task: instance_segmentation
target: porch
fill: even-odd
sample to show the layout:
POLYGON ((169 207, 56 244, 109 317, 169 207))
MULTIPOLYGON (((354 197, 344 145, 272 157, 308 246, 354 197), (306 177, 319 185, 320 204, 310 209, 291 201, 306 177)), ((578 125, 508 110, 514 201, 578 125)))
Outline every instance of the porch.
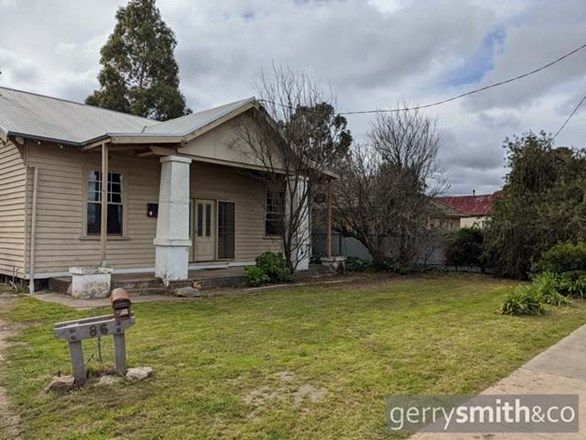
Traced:
MULTIPOLYGON (((168 150, 156 150, 149 153, 133 153, 143 160, 155 162, 159 167, 153 180, 158 188, 151 186, 150 203, 145 204, 152 244, 149 250, 152 260, 142 267, 146 273, 154 266, 154 274, 166 284, 190 279, 189 271, 193 266, 208 265, 250 265, 259 254, 268 251, 282 251, 281 238, 271 227, 273 223, 282 221, 270 217, 278 211, 282 216, 287 215, 284 204, 277 208, 270 203, 272 191, 261 176, 264 171, 240 164, 212 163, 184 152, 170 155, 168 150)), ((93 173, 95 181, 87 182, 95 193, 95 215, 87 218, 87 229, 92 229, 95 239, 99 240, 99 266, 125 270, 130 269, 136 274, 141 266, 127 267, 126 261, 118 259, 113 247, 117 245, 118 236, 112 236, 112 230, 128 242, 136 233, 130 222, 144 215, 131 196, 125 198, 124 175, 117 172, 116 160, 123 154, 131 155, 133 151, 125 147, 119 148, 102 143, 100 170, 93 173), (113 197, 121 201, 121 209, 112 203, 113 197), (119 187, 122 194, 111 194, 112 189, 119 187), (108 185, 102 185, 102 176, 108 176, 108 185), (112 218, 120 220, 113 229, 111 222, 112 218), (133 210, 128 214, 120 214, 128 210, 133 210)), ((298 233, 297 270, 306 270, 309 264, 310 250, 309 223, 308 218, 298 233)), ((300 178, 286 188, 302 194, 308 182, 300 178)), ((303 216, 308 217, 309 210, 304 200, 303 216)))
MULTIPOLYGON (((246 285, 246 273, 243 266, 231 266, 222 263, 202 265, 198 268, 189 270, 187 279, 183 280, 170 281, 167 285, 152 272, 112 274, 111 289, 122 287, 134 295, 145 295, 168 294, 182 287, 195 287, 202 290, 242 287, 246 285)), ((294 275, 294 281, 316 280, 336 274, 322 265, 310 264, 308 271, 298 272, 294 275)), ((57 293, 68 294, 72 279, 68 276, 51 278, 48 283, 49 291, 57 293)))
MULTIPOLYGON (((41 170, 38 184, 33 184, 30 266, 30 279, 51 279, 52 290, 66 291, 72 283, 73 296, 80 297, 98 295, 122 285, 137 293, 168 292, 180 287, 202 284, 203 288, 237 286, 244 281, 243 266, 254 264, 255 257, 267 251, 282 252, 282 240, 273 226, 292 212, 300 212, 299 228, 295 234, 297 270, 307 271, 311 252, 308 198, 301 197, 308 189, 308 179, 282 174, 286 185, 282 205, 276 206, 274 191, 261 176, 265 171, 251 164, 196 156, 190 147, 149 147, 143 143, 123 144, 104 141, 77 151, 62 152, 59 164, 64 174, 71 177, 71 194, 65 194, 59 186, 44 186, 53 178, 41 170), (55 219, 59 234, 46 225, 45 217, 53 213, 56 203, 67 205, 67 218, 55 219), (37 215, 34 195, 38 190, 40 211, 37 215), (227 269, 223 274, 214 273, 220 269, 227 269), (36 232, 36 223, 44 228, 36 232), (284 200, 293 200, 291 207, 284 200), (81 194, 81 200, 72 196, 81 194)), ((48 157, 49 149, 33 147, 40 163, 48 157)), ((331 195, 328 218, 331 223, 331 195)))

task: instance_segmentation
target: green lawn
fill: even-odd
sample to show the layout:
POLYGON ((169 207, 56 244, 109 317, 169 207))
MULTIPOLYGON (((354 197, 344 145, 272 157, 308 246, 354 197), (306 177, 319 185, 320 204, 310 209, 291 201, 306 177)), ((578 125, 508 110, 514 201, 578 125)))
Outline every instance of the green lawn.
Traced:
MULTIPOLYGON (((586 321, 586 304, 580 302, 576 307, 551 309, 546 317, 520 318, 496 314, 501 299, 517 283, 473 275, 442 275, 365 281, 342 285, 296 288, 237 296, 224 296, 188 302, 138 304, 134 308, 138 323, 127 334, 130 366, 146 365, 154 367, 156 376, 143 383, 124 383, 114 388, 88 386, 64 396, 41 391, 57 371, 69 372, 67 345, 53 337, 53 322, 109 312, 105 309, 85 313, 27 298, 20 299, 12 311, 0 310, 0 318, 30 324, 9 351, 5 368, 0 369, 0 382, 6 387, 15 410, 21 415, 25 438, 79 439, 126 438, 386 438, 384 396, 391 394, 477 392, 492 384, 586 321)), ((85 345, 87 356, 95 352, 95 341, 85 345)), ((113 363, 108 343, 106 364, 113 363)), ((89 366, 100 367, 94 359, 89 366)))

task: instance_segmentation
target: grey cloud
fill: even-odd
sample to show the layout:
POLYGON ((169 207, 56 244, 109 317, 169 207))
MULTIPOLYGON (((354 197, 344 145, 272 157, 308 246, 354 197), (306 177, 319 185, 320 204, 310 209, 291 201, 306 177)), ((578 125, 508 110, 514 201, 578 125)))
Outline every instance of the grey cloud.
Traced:
MULTIPOLYGON (((533 2, 529 8, 515 20, 511 20, 508 24, 504 50, 494 59, 494 69, 486 75, 481 85, 487 84, 515 76, 542 65, 585 43, 584 38, 584 24, 586 20, 586 7, 583 0, 571 0, 557 1, 539 0, 533 2)), ((583 52, 532 76, 472 98, 467 103, 470 109, 509 108, 526 108, 545 95, 571 81, 583 78, 586 70, 586 57, 583 52)))
MULTIPOLYGON (((181 87, 191 107, 196 110, 249 96, 254 93, 254 82, 261 67, 270 67, 272 61, 307 67, 319 78, 334 88, 339 109, 350 110, 393 107, 401 100, 416 104, 439 100, 522 72, 556 57, 583 42, 586 8, 582 0, 431 0, 427 1, 395 0, 297 1, 293 0, 158 0, 163 18, 175 32, 178 41, 177 56, 180 67, 181 87), (505 37, 492 62, 493 68, 477 82, 463 85, 449 83, 455 66, 465 66, 478 50, 486 35, 497 27, 503 30, 505 37)), ((578 101, 586 85, 586 56, 581 54, 532 78, 425 111, 429 116, 437 118, 444 137, 440 157, 448 179, 453 183, 449 193, 489 192, 500 187, 504 173, 502 139, 531 129, 555 131, 578 101)), ((99 49, 113 28, 115 11, 126 0, 22 0, 0 0, 0 15, 12 26, 0 28, 0 84, 79 100, 83 100, 97 85, 99 49)), ((583 145, 586 138, 586 115, 586 111, 578 113, 559 138, 558 145, 583 145)), ((358 140, 363 140, 369 121, 368 116, 350 116, 348 125, 358 140)))

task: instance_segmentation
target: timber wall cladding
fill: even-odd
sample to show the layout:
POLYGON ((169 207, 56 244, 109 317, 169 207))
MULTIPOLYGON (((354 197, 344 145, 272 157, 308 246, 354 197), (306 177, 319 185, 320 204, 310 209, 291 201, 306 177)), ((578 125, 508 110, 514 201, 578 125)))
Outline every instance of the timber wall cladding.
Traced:
MULTIPOLYGON (((85 237, 85 204, 87 187, 86 178, 88 170, 101 170, 101 158, 99 153, 82 152, 69 147, 61 148, 46 144, 38 146, 28 144, 27 149, 27 163, 29 167, 39 166, 39 173, 35 259, 36 273, 67 272, 70 266, 90 266, 99 264, 100 248, 99 237, 85 237)), ((109 238, 107 258, 108 263, 117 268, 150 267, 154 266, 154 251, 153 240, 156 229, 156 218, 146 217, 146 204, 158 200, 158 192, 160 168, 158 163, 154 158, 142 159, 112 153, 110 160, 110 170, 123 172, 125 201, 124 210, 126 236, 119 238, 109 238)), ((31 206, 31 197, 27 197, 27 205, 31 206)))
POLYGON ((246 170, 198 162, 192 165, 190 176, 191 183, 190 194, 194 198, 235 202, 235 261, 252 261, 260 254, 265 251, 279 251, 281 244, 280 239, 272 237, 265 237, 265 191, 262 183, 253 179, 248 175, 246 170))
MULTIPOLYGON (((99 264, 100 246, 98 237, 85 237, 86 173, 92 169, 98 170, 102 167, 100 153, 82 152, 73 148, 46 144, 26 144, 27 167, 39 166, 35 260, 35 272, 39 275, 68 271, 70 266, 90 266, 99 264)), ((146 215, 147 204, 158 201, 160 166, 158 158, 138 158, 113 152, 110 158, 110 170, 122 172, 124 181, 125 237, 108 239, 107 262, 117 269, 154 267, 155 253, 153 242, 156 232, 156 218, 151 218, 146 215)), ((237 169, 229 167, 198 162, 191 165, 191 197, 236 202, 236 238, 235 261, 252 261, 258 255, 267 250, 280 250, 280 240, 264 237, 264 189, 261 184, 237 169)), ((32 205, 32 185, 28 185, 26 202, 30 229, 30 213, 32 205)), ((22 254, 28 254, 28 241, 20 240, 22 254)), ((21 224, 25 218, 23 209, 21 224)))
POLYGON ((0 273, 22 277, 25 270, 25 197, 26 171, 23 150, 10 141, 6 142, 0 141, 0 273))

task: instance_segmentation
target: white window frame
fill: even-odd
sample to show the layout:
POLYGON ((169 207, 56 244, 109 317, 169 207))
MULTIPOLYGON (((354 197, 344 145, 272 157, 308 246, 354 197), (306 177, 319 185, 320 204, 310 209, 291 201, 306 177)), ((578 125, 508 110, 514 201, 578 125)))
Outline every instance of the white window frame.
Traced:
MULTIPOLYGON (((108 205, 115 205, 122 206, 122 230, 120 234, 107 234, 108 238, 126 238, 127 226, 127 206, 126 187, 127 183, 124 171, 115 169, 108 172, 108 205), (112 202, 113 194, 111 189, 114 182, 109 177, 117 173, 120 177, 120 192, 115 193, 120 195, 120 202, 112 202)), ((84 199, 83 222, 83 237, 90 239, 99 239, 99 233, 88 233, 88 221, 87 217, 88 207, 90 203, 101 205, 102 195, 102 180, 98 180, 99 184, 99 191, 91 191, 98 194, 97 200, 90 200, 89 193, 90 195, 90 173, 98 173, 101 179, 102 171, 88 166, 84 171, 84 199)))

